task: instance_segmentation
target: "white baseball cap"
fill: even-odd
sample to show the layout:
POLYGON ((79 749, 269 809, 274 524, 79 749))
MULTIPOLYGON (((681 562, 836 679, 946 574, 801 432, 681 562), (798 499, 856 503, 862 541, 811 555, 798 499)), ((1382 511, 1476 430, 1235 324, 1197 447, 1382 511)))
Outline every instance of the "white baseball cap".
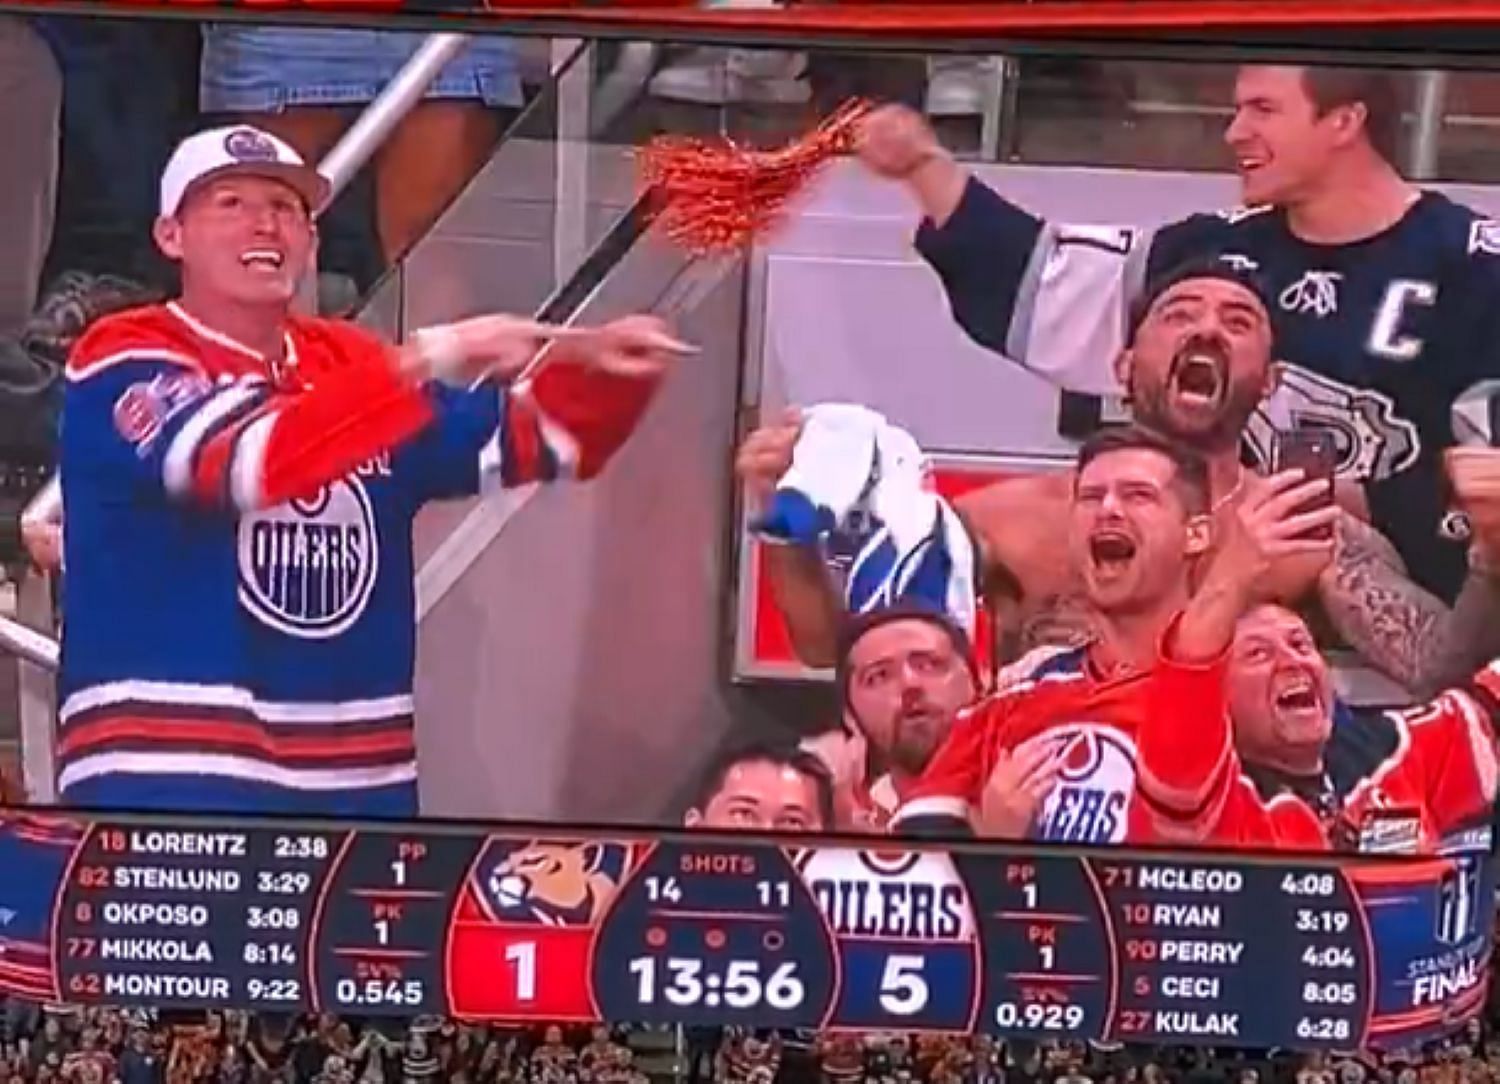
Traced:
POLYGON ((246 124, 205 130, 183 140, 174 151, 161 177, 159 213, 163 216, 175 216, 189 188, 212 177, 233 174, 269 177, 286 183, 300 194, 313 212, 320 211, 330 191, 329 181, 303 160, 292 147, 274 135, 246 124))

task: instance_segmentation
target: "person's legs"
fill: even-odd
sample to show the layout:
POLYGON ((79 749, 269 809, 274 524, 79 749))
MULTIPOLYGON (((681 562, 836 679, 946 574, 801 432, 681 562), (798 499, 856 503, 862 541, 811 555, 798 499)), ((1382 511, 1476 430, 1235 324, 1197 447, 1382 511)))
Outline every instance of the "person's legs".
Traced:
POLYGON ((6 258, 0 261, 0 336, 15 333, 33 311, 51 239, 56 206, 62 91, 60 71, 51 49, 22 17, 0 15, 0 126, 7 139, 7 153, 0 157, 0 236, 6 239, 6 258))
MULTIPOLYGON (((491 154, 508 109, 520 107, 522 96, 513 43, 495 35, 478 35, 442 72, 422 102, 377 152, 372 170, 379 253, 361 251, 369 218, 359 198, 365 186, 338 201, 321 223, 320 267, 350 275, 363 288, 416 240, 491 154)), ((203 106, 261 126, 285 138, 310 159, 320 159, 356 114, 388 84, 426 39, 422 33, 210 24, 205 32, 203 106)))
POLYGON ((493 153, 505 120, 505 113, 476 100, 423 102, 402 122, 376 155, 376 223, 383 253, 388 264, 398 259, 425 233, 493 153))
POLYGON ((356 111, 350 107, 332 106, 302 106, 275 112, 245 114, 234 119, 263 130, 279 137, 289 144, 308 162, 317 163, 332 147, 352 122, 356 111))
POLYGON ((196 67, 197 33, 194 25, 132 19, 51 17, 36 22, 60 60, 63 82, 61 173, 55 235, 45 274, 48 279, 70 270, 148 278, 159 271, 149 231, 157 209, 157 187, 161 170, 194 113, 190 80, 196 67))

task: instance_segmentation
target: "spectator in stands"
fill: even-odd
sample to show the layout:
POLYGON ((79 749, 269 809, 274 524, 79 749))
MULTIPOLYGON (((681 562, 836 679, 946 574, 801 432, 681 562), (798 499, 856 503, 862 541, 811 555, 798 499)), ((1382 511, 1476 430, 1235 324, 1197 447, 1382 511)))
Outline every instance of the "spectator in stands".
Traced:
POLYGON ((916 606, 898 606, 850 619, 841 639, 837 680, 843 703, 844 727, 805 742, 804 747, 822 756, 838 785, 838 828, 881 831, 945 738, 959 710, 973 701, 976 687, 968 637, 945 615, 916 606))
MULTIPOLYGON (((1172 269, 1150 284, 1136 305, 1129 346, 1117 359, 1117 370, 1130 395, 1137 424, 1205 456, 1216 517, 1230 514, 1253 474, 1241 465, 1240 438, 1261 397, 1275 384, 1273 322, 1262 279, 1211 260, 1172 269)), ((1500 625, 1500 597, 1480 583, 1465 583, 1466 605, 1452 609, 1415 583, 1388 540, 1354 515, 1343 515, 1336 524, 1337 543, 1331 562, 1288 561, 1262 584, 1263 596, 1293 603, 1320 602, 1340 637, 1371 665, 1420 695, 1430 689, 1446 662, 1443 648, 1482 626, 1475 612, 1500 625)), ((1068 474, 1012 478, 964 495, 953 503, 976 541, 984 567, 987 601, 998 626, 1002 659, 1009 661, 1038 646, 1071 646, 1089 639, 1092 620, 1063 538, 1072 486, 1068 474)), ((811 665, 833 664, 840 602, 820 553, 797 545, 768 548, 767 568, 775 599, 788 624, 797 653, 811 665)), ((801 423, 794 415, 780 423, 755 430, 742 443, 735 465, 753 503, 764 499, 790 466, 801 423)))
MULTIPOLYGON (((1154 730, 1137 744, 1141 762, 1177 757, 1201 742, 1202 750, 1186 754, 1221 769, 1202 789, 1199 819, 1180 826, 1188 840, 1222 845, 1320 848, 1405 853, 1488 851, 1497 773, 1496 735, 1500 732, 1500 670, 1493 662, 1465 667, 1475 648, 1469 641, 1448 645, 1459 656, 1445 669, 1479 668, 1424 706, 1399 713, 1349 710, 1337 702, 1328 668, 1305 621, 1281 606, 1263 605, 1247 611, 1237 622, 1226 680, 1232 727, 1216 714, 1176 735, 1154 730)), ((1474 549, 1484 563, 1500 550, 1500 449, 1467 449, 1452 454, 1468 468, 1453 471, 1456 494, 1475 527, 1474 549)))
MULTIPOLYGON (((336 143, 362 107, 376 98, 425 39, 417 32, 228 24, 205 25, 200 104, 204 111, 249 123, 284 139, 309 161, 317 161, 336 143)), ((423 234, 490 156, 506 121, 523 102, 514 44, 502 35, 474 34, 462 54, 447 65, 419 104, 383 143, 374 157, 377 233, 386 263, 394 262, 423 234)))
POLYGON ((165 1066, 158 1054, 152 1049, 149 1030, 143 1027, 137 1027, 131 1031, 128 1048, 122 1053, 120 1060, 120 1084, 165 1084, 165 1066))
POLYGON ((822 760, 793 746, 758 744, 729 750, 718 757, 705 772, 698 792, 684 818, 686 826, 719 829, 802 832, 829 830, 835 824, 833 782, 822 760))
POLYGON ((1488 853, 1497 772, 1495 745, 1500 718, 1500 672, 1487 667, 1462 688, 1449 691, 1426 706, 1402 712, 1351 712, 1336 701, 1328 669, 1304 620, 1284 608, 1267 605, 1249 611, 1238 623, 1228 676, 1232 729, 1210 716, 1159 748, 1144 739, 1138 749, 1143 766, 1158 756, 1181 756, 1185 745, 1204 744, 1208 760, 1223 766, 1210 785, 1205 785, 1201 817, 1176 840, 1213 845, 1425 854, 1463 850, 1488 853))
POLYGON ((70 1037, 64 1033, 61 1019, 54 1013, 45 1013, 41 1034, 33 1039, 28 1050, 28 1059, 31 1070, 35 1072, 50 1059, 54 1059, 60 1068, 62 1058, 72 1050, 73 1045, 70 1037))
POLYGON ((1072 227, 1034 217, 979 182, 944 149, 922 117, 900 106, 879 110, 863 126, 861 157, 875 173, 903 182, 927 216, 916 243, 940 276, 959 322, 976 341, 1068 389, 1098 395, 1121 390, 1108 365, 1141 281, 1194 256, 1254 263, 1278 300, 1278 343, 1283 363, 1277 396, 1252 427, 1247 448, 1269 468, 1277 431, 1296 421, 1343 434, 1340 474, 1355 483, 1344 496, 1394 542, 1413 579, 1450 602, 1462 581, 1462 540, 1443 500, 1440 453, 1453 443, 1448 411, 1455 397, 1474 383, 1500 376, 1500 353, 1472 345, 1497 341, 1491 322, 1500 317, 1500 249, 1485 218, 1445 197, 1409 186, 1392 163, 1402 112, 1393 72, 1354 69, 1248 66, 1238 72, 1233 117, 1224 135, 1240 175, 1246 208, 1219 215, 1197 214, 1157 229, 1072 227))
POLYGON ((1321 489, 1290 471, 1249 488, 1234 510, 1236 530, 1213 549, 1206 466, 1195 456, 1144 430, 1105 430, 1085 444, 1078 455, 1068 533, 1068 551, 1080 572, 1098 630, 1097 638, 1074 650, 1041 655, 955 725, 894 818, 897 831, 965 830, 1008 839, 1026 836, 1071 843, 1153 842, 1176 818, 1196 812, 1221 751, 1176 744, 1178 733, 1223 715, 1223 657, 1238 619, 1273 562, 1326 552, 1332 542, 1306 535, 1339 515, 1330 505, 1300 513, 1297 508, 1321 489), (1025 771, 1005 788, 1030 800, 997 809, 985 797, 995 774, 1006 776, 1024 764, 1025 771), (1192 564, 1208 561, 1195 591, 1189 583, 1192 564), (1070 770, 1066 787, 1051 788, 1064 761, 1070 770))
POLYGON ((654 319, 629 318, 597 331, 572 333, 526 381, 513 384, 556 330, 508 317, 483 317, 427 332, 397 351, 349 323, 297 319, 289 311, 315 245, 311 214, 328 186, 289 146, 266 133, 245 127, 205 131, 183 142, 164 172, 156 240, 182 267, 183 291, 178 301, 101 320, 73 352, 65 413, 62 479, 70 523, 63 542, 89 558, 70 565, 61 675, 60 789, 67 801, 94 805, 412 814, 417 800, 410 694, 413 651, 411 519, 426 500, 476 493, 481 486, 592 476, 623 443, 652 397, 668 357, 683 350, 654 319), (141 679, 240 704, 207 745, 183 749, 170 722, 184 710, 141 702, 141 679), (236 537, 260 529, 361 536, 340 565, 323 562, 321 544, 241 548, 236 537), (342 701, 337 717, 360 728, 360 743, 326 742, 309 723, 342 701), (119 636, 121 613, 138 614, 135 591, 151 592, 154 630, 119 636), (321 591, 288 595, 280 588, 294 572, 323 579, 321 591), (465 383, 483 372, 489 377, 467 392, 439 386, 439 376, 465 383), (236 554, 262 567, 233 572, 236 554), (298 718, 295 735, 273 719, 298 718), (189 659, 184 643, 206 653, 189 659))
POLYGON ((62 95, 61 76, 53 53, 26 16, 0 15, 0 105, 7 142, 6 166, 0 169, 0 236, 6 241, 5 258, 0 264, 0 337, 17 333, 34 309, 53 230, 58 168, 58 145, 62 95))

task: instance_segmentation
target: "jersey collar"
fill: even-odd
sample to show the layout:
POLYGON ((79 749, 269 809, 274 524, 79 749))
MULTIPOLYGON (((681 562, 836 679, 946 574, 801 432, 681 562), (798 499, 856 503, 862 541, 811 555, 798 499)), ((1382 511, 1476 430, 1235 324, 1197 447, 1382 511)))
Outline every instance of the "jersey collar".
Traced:
POLYGON ((183 323, 196 335, 230 351, 256 361, 265 366, 274 374, 280 375, 283 371, 296 371, 298 361, 295 343, 290 333, 283 331, 284 354, 282 360, 271 359, 234 338, 206 325, 186 311, 177 300, 167 302, 165 307, 171 314, 183 323))

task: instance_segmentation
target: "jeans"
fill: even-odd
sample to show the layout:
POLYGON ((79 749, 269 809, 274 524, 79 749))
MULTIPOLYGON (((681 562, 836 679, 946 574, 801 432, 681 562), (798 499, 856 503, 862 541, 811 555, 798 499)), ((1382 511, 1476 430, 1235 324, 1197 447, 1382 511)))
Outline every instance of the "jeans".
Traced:
POLYGON ((62 147, 57 221, 47 267, 48 279, 67 269, 119 274, 166 286, 170 277, 151 240, 151 227, 157 213, 159 176, 176 142, 189 131, 196 117, 198 28, 189 23, 101 18, 38 17, 33 21, 56 55, 63 74, 62 147))

